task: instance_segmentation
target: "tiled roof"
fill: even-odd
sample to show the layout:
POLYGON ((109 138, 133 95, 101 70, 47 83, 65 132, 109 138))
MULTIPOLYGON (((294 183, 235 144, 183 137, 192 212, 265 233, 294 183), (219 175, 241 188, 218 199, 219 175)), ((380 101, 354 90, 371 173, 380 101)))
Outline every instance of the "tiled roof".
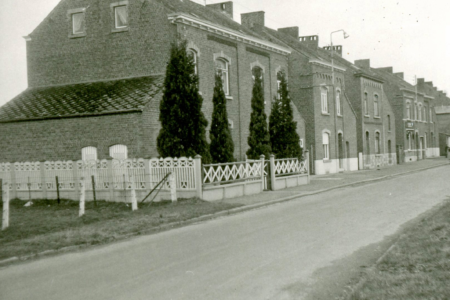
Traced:
POLYGON ((140 110, 151 100, 162 95, 164 76, 161 75, 108 81, 75 84, 60 86, 29 88, 0 108, 0 122, 35 119, 89 115, 123 112, 133 110, 140 110))
POLYGON ((404 88, 409 90, 414 91, 415 87, 414 86, 403 79, 392 73, 382 70, 371 68, 371 71, 375 73, 378 76, 384 79, 384 81, 396 85, 400 88, 404 88))

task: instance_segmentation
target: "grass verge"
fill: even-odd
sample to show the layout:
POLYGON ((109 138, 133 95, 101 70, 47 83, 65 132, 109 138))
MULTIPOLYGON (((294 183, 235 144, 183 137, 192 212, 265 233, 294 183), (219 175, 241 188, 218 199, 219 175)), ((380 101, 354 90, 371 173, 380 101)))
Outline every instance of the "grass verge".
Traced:
POLYGON ((55 200, 33 200, 32 207, 24 207, 25 202, 20 200, 11 200, 10 205, 10 227, 4 231, 0 231, 0 260, 16 256, 26 256, 49 250, 57 250, 65 247, 89 244, 87 245, 104 244, 115 240, 121 236, 131 234, 138 235, 165 224, 179 222, 241 206, 237 204, 207 202, 196 199, 179 199, 177 203, 163 202, 148 204, 140 204, 138 211, 132 212, 130 204, 98 201, 96 207, 93 202, 86 202, 86 214, 82 217, 78 218, 78 201, 62 200, 59 206, 55 200))
POLYGON ((450 290, 449 286, 450 278, 450 201, 448 201, 436 213, 421 220, 420 223, 405 231, 400 237, 397 242, 376 265, 362 273, 352 292, 342 299, 360 300, 393 299, 411 300, 418 299, 450 299, 450 290))

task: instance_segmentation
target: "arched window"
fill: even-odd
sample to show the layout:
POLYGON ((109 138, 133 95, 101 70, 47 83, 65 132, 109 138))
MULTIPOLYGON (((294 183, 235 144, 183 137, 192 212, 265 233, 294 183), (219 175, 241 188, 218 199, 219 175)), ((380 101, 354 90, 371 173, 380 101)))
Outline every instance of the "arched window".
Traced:
POLYGON ((380 135, 379 131, 378 133, 377 131, 375 134, 375 152, 376 154, 380 154, 381 152, 380 135))
POLYGON ((407 119, 411 119, 411 108, 410 103, 407 103, 406 106, 406 117, 407 119))
POLYGON ((418 121, 421 121, 422 117, 422 108, 420 104, 418 104, 418 115, 417 117, 418 121))
POLYGON ((416 121, 418 116, 417 109, 417 104, 414 104, 414 118, 416 121))
POLYGON ((198 56, 197 52, 193 49, 188 49, 187 52, 188 56, 192 57, 194 65, 195 65, 195 74, 198 75, 198 56))
POLYGON ((323 159, 328 160, 330 159, 329 154, 329 133, 325 132, 323 134, 323 159))
POLYGON ((369 114, 368 98, 368 94, 366 93, 364 93, 364 111, 366 116, 370 115, 369 114))
POLYGON ((380 116, 379 107, 379 99, 378 95, 375 94, 374 97, 374 116, 378 117, 380 116))
POLYGON ((280 70, 278 73, 277 71, 277 99, 280 100, 281 98, 281 83, 283 74, 280 70))
POLYGON ((229 95, 229 63, 225 60, 220 58, 216 60, 216 70, 221 77, 222 79, 223 88, 225 95, 229 95))
POLYGON ((97 149, 96 147, 88 146, 90 147, 86 147, 82 148, 82 160, 97 160, 97 149))
POLYGON ((366 155, 370 155, 370 138, 369 133, 370 132, 366 131, 366 155))
POLYGON ((117 159, 121 160, 126 159, 128 158, 127 147, 126 145, 122 145, 118 144, 118 145, 111 146, 109 149, 109 154, 113 159, 117 159))
POLYGON ((322 113, 328 113, 328 89, 325 87, 321 87, 321 105, 322 113))
POLYGON ((336 103, 337 115, 342 115, 341 103, 340 94, 341 94, 340 90, 337 90, 336 93, 336 103))
POLYGON ((261 67, 257 66, 254 66, 252 69, 252 75, 253 83, 254 83, 256 78, 258 77, 261 81, 262 86, 264 86, 264 79, 263 75, 264 73, 261 67))
POLYGON ((391 120, 390 115, 387 115, 387 119, 388 125, 387 123, 388 127, 388 131, 391 131, 391 120))
POLYGON ((428 136, 426 132, 425 131, 424 138, 424 146, 423 144, 425 150, 426 148, 427 150, 428 140, 428 136))

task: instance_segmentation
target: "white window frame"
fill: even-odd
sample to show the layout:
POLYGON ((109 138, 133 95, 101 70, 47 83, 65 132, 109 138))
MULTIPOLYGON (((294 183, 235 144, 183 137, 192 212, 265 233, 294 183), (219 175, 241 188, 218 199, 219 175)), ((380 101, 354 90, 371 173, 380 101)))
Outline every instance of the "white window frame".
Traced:
POLYGON ((98 158, 97 148, 92 146, 88 146, 81 149, 82 155, 82 159, 83 161, 90 160, 97 160, 98 158))
POLYGON ((128 150, 126 145, 121 144, 117 144, 110 147, 109 148, 109 155, 114 159, 122 160, 127 159, 128 159, 128 150))
POLYGON ((115 29, 119 29, 128 28, 129 24, 128 8, 128 4, 127 3, 121 4, 120 3, 118 4, 113 6, 114 14, 114 27, 115 29), (118 26, 117 22, 118 20, 117 9, 123 8, 121 7, 124 7, 126 12, 126 25, 122 26, 118 26))
POLYGON ((326 131, 325 130, 322 134, 323 153, 323 160, 330 160, 330 146, 329 148, 330 142, 330 133, 326 131))
POLYGON ((410 120, 411 120, 411 105, 410 103, 406 103, 406 118, 410 120))
POLYGON ((379 131, 375 131, 375 154, 381 154, 381 133, 379 131))
POLYGON ((220 70, 221 71, 220 74, 222 79, 223 89, 226 96, 228 96, 230 95, 229 84, 229 62, 225 59, 220 57, 216 59, 216 62, 220 62, 224 63, 225 68, 219 68, 218 64, 217 63, 215 64, 216 70, 216 71, 220 70))
POLYGON ((84 34, 85 32, 85 14, 84 10, 82 11, 75 12, 71 14, 72 28, 72 33, 73 35, 77 35, 84 34), (81 15, 82 21, 81 20, 82 24, 81 31, 77 32, 75 32, 75 18, 73 18, 77 15, 81 15))
POLYGON ((195 67, 195 74, 198 75, 198 54, 196 50, 191 48, 190 47, 187 51, 189 56, 191 53, 192 55, 195 67))
POLYGON ((366 92, 364 92, 364 112, 365 116, 370 116, 369 109, 368 97, 368 93, 366 92))
POLYGON ((277 99, 279 100, 281 99, 281 95, 280 91, 281 87, 281 79, 279 79, 279 74, 281 78, 282 74, 282 73, 283 72, 279 71, 276 73, 277 79, 277 99))
POLYGON ((322 86, 321 89, 321 110, 323 114, 329 114, 328 103, 328 90, 326 87, 322 86))

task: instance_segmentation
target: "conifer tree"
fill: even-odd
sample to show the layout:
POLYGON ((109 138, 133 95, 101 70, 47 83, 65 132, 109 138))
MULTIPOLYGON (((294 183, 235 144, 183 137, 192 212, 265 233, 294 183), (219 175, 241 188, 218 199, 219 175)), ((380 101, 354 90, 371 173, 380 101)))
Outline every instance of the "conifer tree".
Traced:
POLYGON ((187 54, 186 47, 186 40, 181 42, 172 44, 170 59, 167 65, 164 86, 164 93, 160 105, 160 115, 159 120, 162 126, 157 139, 157 146, 159 154, 163 157, 193 157, 198 154, 202 156, 203 163, 210 163, 211 159, 209 152, 209 146, 206 140, 206 129, 208 122, 201 110, 203 100, 199 92, 198 81, 198 77, 195 73, 195 64, 193 58, 187 54))
POLYGON ((287 81, 283 72, 280 79, 280 86, 279 91, 280 99, 275 99, 272 107, 272 111, 269 120, 269 131, 273 154, 275 154, 276 158, 302 158, 302 149, 299 144, 299 137, 296 131, 297 126, 297 122, 294 122, 293 117, 293 111, 287 86, 287 81))
POLYGON ((270 140, 267 123, 267 116, 264 110, 264 96, 262 84, 262 75, 260 70, 258 70, 254 77, 255 78, 253 87, 251 105, 252 109, 249 130, 248 142, 249 148, 246 153, 249 159, 259 159, 260 155, 265 155, 266 159, 268 159, 271 152, 270 140))
POLYGON ((225 163, 234 161, 233 152, 234 154, 234 145, 229 127, 226 105, 226 100, 224 91, 223 90, 221 75, 217 74, 215 76, 215 85, 213 99, 214 108, 213 108, 211 128, 210 133, 210 152, 213 163, 225 163))

